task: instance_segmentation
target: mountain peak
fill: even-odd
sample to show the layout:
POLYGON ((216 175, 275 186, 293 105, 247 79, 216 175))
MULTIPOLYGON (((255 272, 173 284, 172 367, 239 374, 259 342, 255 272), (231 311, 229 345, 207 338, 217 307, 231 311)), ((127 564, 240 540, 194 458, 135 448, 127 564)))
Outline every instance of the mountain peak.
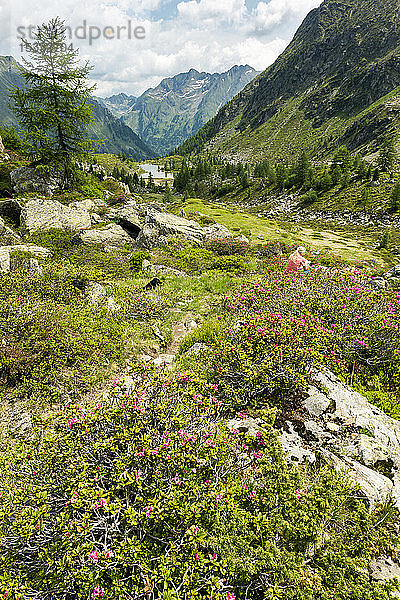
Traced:
POLYGON ((131 106, 124 102, 117 106, 111 102, 107 105, 113 113, 119 116, 150 145, 161 155, 168 153, 198 130, 209 119, 215 115, 219 108, 227 102, 245 86, 257 73, 252 67, 235 65, 223 73, 214 73, 200 72, 194 68, 174 76, 165 78, 154 88, 147 89, 131 106))

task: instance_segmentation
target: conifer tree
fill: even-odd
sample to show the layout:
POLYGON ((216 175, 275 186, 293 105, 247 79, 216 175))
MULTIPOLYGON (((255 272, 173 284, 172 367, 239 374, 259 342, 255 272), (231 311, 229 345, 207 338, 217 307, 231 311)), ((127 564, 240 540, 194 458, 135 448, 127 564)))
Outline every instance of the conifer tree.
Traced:
POLYGON ((385 139, 380 149, 378 160, 378 165, 381 171, 388 173, 392 171, 394 167, 397 157, 395 146, 395 141, 394 136, 388 135, 385 139))
POLYGON ((60 172, 62 179, 62 187, 67 188, 72 181, 75 168, 76 159, 84 157, 92 147, 87 139, 86 128, 92 119, 92 107, 87 102, 95 87, 88 84, 87 77, 92 67, 87 64, 80 66, 78 56, 78 50, 68 46, 64 22, 58 17, 38 26, 32 42, 23 39, 24 50, 29 54, 29 60, 23 59, 24 67, 20 70, 27 86, 23 88, 15 86, 11 94, 11 105, 19 120, 20 125, 26 132, 26 140, 28 144, 28 153, 35 163, 60 172))
POLYGON ((308 157, 306 151, 302 150, 301 154, 299 156, 296 164, 294 168, 294 173, 296 177, 296 183, 300 188, 304 185, 308 177, 310 166, 308 157))
POLYGON ((400 206, 400 180, 398 180, 394 186, 392 190, 391 197, 391 209, 395 212, 399 210, 400 206))

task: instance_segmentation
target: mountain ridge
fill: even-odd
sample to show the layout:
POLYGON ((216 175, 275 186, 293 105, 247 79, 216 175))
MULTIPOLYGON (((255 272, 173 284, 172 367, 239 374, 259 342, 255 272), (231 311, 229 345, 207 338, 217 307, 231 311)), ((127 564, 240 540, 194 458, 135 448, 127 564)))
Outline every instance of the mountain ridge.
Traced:
MULTIPOLYGON (((290 103, 298 104, 292 109, 296 112, 298 124, 301 129, 304 120, 315 130, 327 123, 328 128, 332 127, 331 119, 336 120, 333 129, 335 143, 346 143, 354 149, 373 144, 379 123, 384 130, 391 129, 385 122, 384 116, 376 110, 371 123, 371 115, 361 114, 374 104, 400 87, 400 30, 397 17, 400 7, 399 0, 386 0, 382 3, 375 0, 325 0, 320 7, 313 9, 306 17, 289 45, 277 60, 220 110, 217 115, 201 129, 195 137, 177 150, 187 153, 213 142, 211 146, 224 150, 231 141, 235 145, 238 133, 248 132, 248 136, 242 141, 256 147, 251 141, 251 132, 266 125, 267 134, 274 135, 277 130, 271 124, 271 119, 279 120, 277 116, 280 112, 286 113, 290 103), (231 131, 223 133, 225 144, 215 139, 228 125, 231 131)), ((326 141, 329 150, 331 140, 324 135, 314 149, 316 153, 325 152, 324 145, 326 141)), ((285 143, 290 146, 294 131, 290 131, 285 143)), ((258 155, 268 157, 268 147, 258 155)))
POLYGON ((186 72, 162 79, 158 86, 146 90, 129 108, 125 97, 121 97, 121 104, 115 104, 116 95, 100 99, 114 114, 120 118, 161 155, 167 153, 199 130, 217 111, 252 79, 259 73, 247 65, 235 65, 225 72, 221 73, 208 73, 204 71, 200 72, 193 68, 186 72))
MULTIPOLYGON (((154 152, 131 128, 117 118, 105 107, 99 104, 95 98, 91 98, 90 103, 93 108, 93 115, 94 119, 87 129, 89 137, 96 140, 105 139, 97 148, 97 152, 104 152, 123 153, 135 159, 145 159, 153 156, 154 152)), ((0 56, 0 123, 6 126, 12 126, 18 129, 18 120, 8 105, 8 98, 7 91, 12 85, 24 86, 25 82, 19 71, 19 63, 11 56, 0 56)))

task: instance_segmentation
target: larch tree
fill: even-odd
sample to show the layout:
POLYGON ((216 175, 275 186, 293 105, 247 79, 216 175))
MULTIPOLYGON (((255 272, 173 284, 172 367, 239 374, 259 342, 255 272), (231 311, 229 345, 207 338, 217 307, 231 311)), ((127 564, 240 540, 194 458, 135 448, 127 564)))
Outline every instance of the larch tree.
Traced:
POLYGON ((87 63, 81 66, 78 55, 79 50, 73 48, 67 39, 66 28, 63 21, 58 17, 37 27, 32 42, 23 39, 24 49, 29 56, 29 60, 24 58, 21 73, 25 80, 24 88, 15 86, 11 92, 11 105, 19 120, 20 126, 25 132, 25 136, 28 146, 28 153, 35 165, 39 165, 46 170, 55 173, 60 177, 61 187, 68 188, 73 181, 77 161, 87 155, 92 148, 92 144, 87 137, 87 127, 92 120, 92 108, 88 101, 96 86, 89 84, 87 78, 92 67, 87 63))

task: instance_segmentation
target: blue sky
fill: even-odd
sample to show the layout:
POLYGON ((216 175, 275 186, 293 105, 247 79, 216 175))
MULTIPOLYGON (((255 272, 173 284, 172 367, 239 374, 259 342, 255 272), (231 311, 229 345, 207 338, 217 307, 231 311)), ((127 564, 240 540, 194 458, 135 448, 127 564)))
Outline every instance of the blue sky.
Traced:
POLYGON ((263 70, 272 63, 283 50, 308 12, 320 4, 320 0, 102 0, 38 0, 30 5, 24 0, 8 0, 0 6, 0 54, 12 55, 18 60, 21 56, 19 36, 28 36, 29 26, 35 26, 59 15, 71 29, 71 43, 80 49, 80 56, 95 66, 91 76, 98 87, 96 93, 103 96, 122 91, 136 95, 157 84, 164 78, 196 67, 199 71, 223 72, 235 64, 249 64, 258 70, 263 70))

